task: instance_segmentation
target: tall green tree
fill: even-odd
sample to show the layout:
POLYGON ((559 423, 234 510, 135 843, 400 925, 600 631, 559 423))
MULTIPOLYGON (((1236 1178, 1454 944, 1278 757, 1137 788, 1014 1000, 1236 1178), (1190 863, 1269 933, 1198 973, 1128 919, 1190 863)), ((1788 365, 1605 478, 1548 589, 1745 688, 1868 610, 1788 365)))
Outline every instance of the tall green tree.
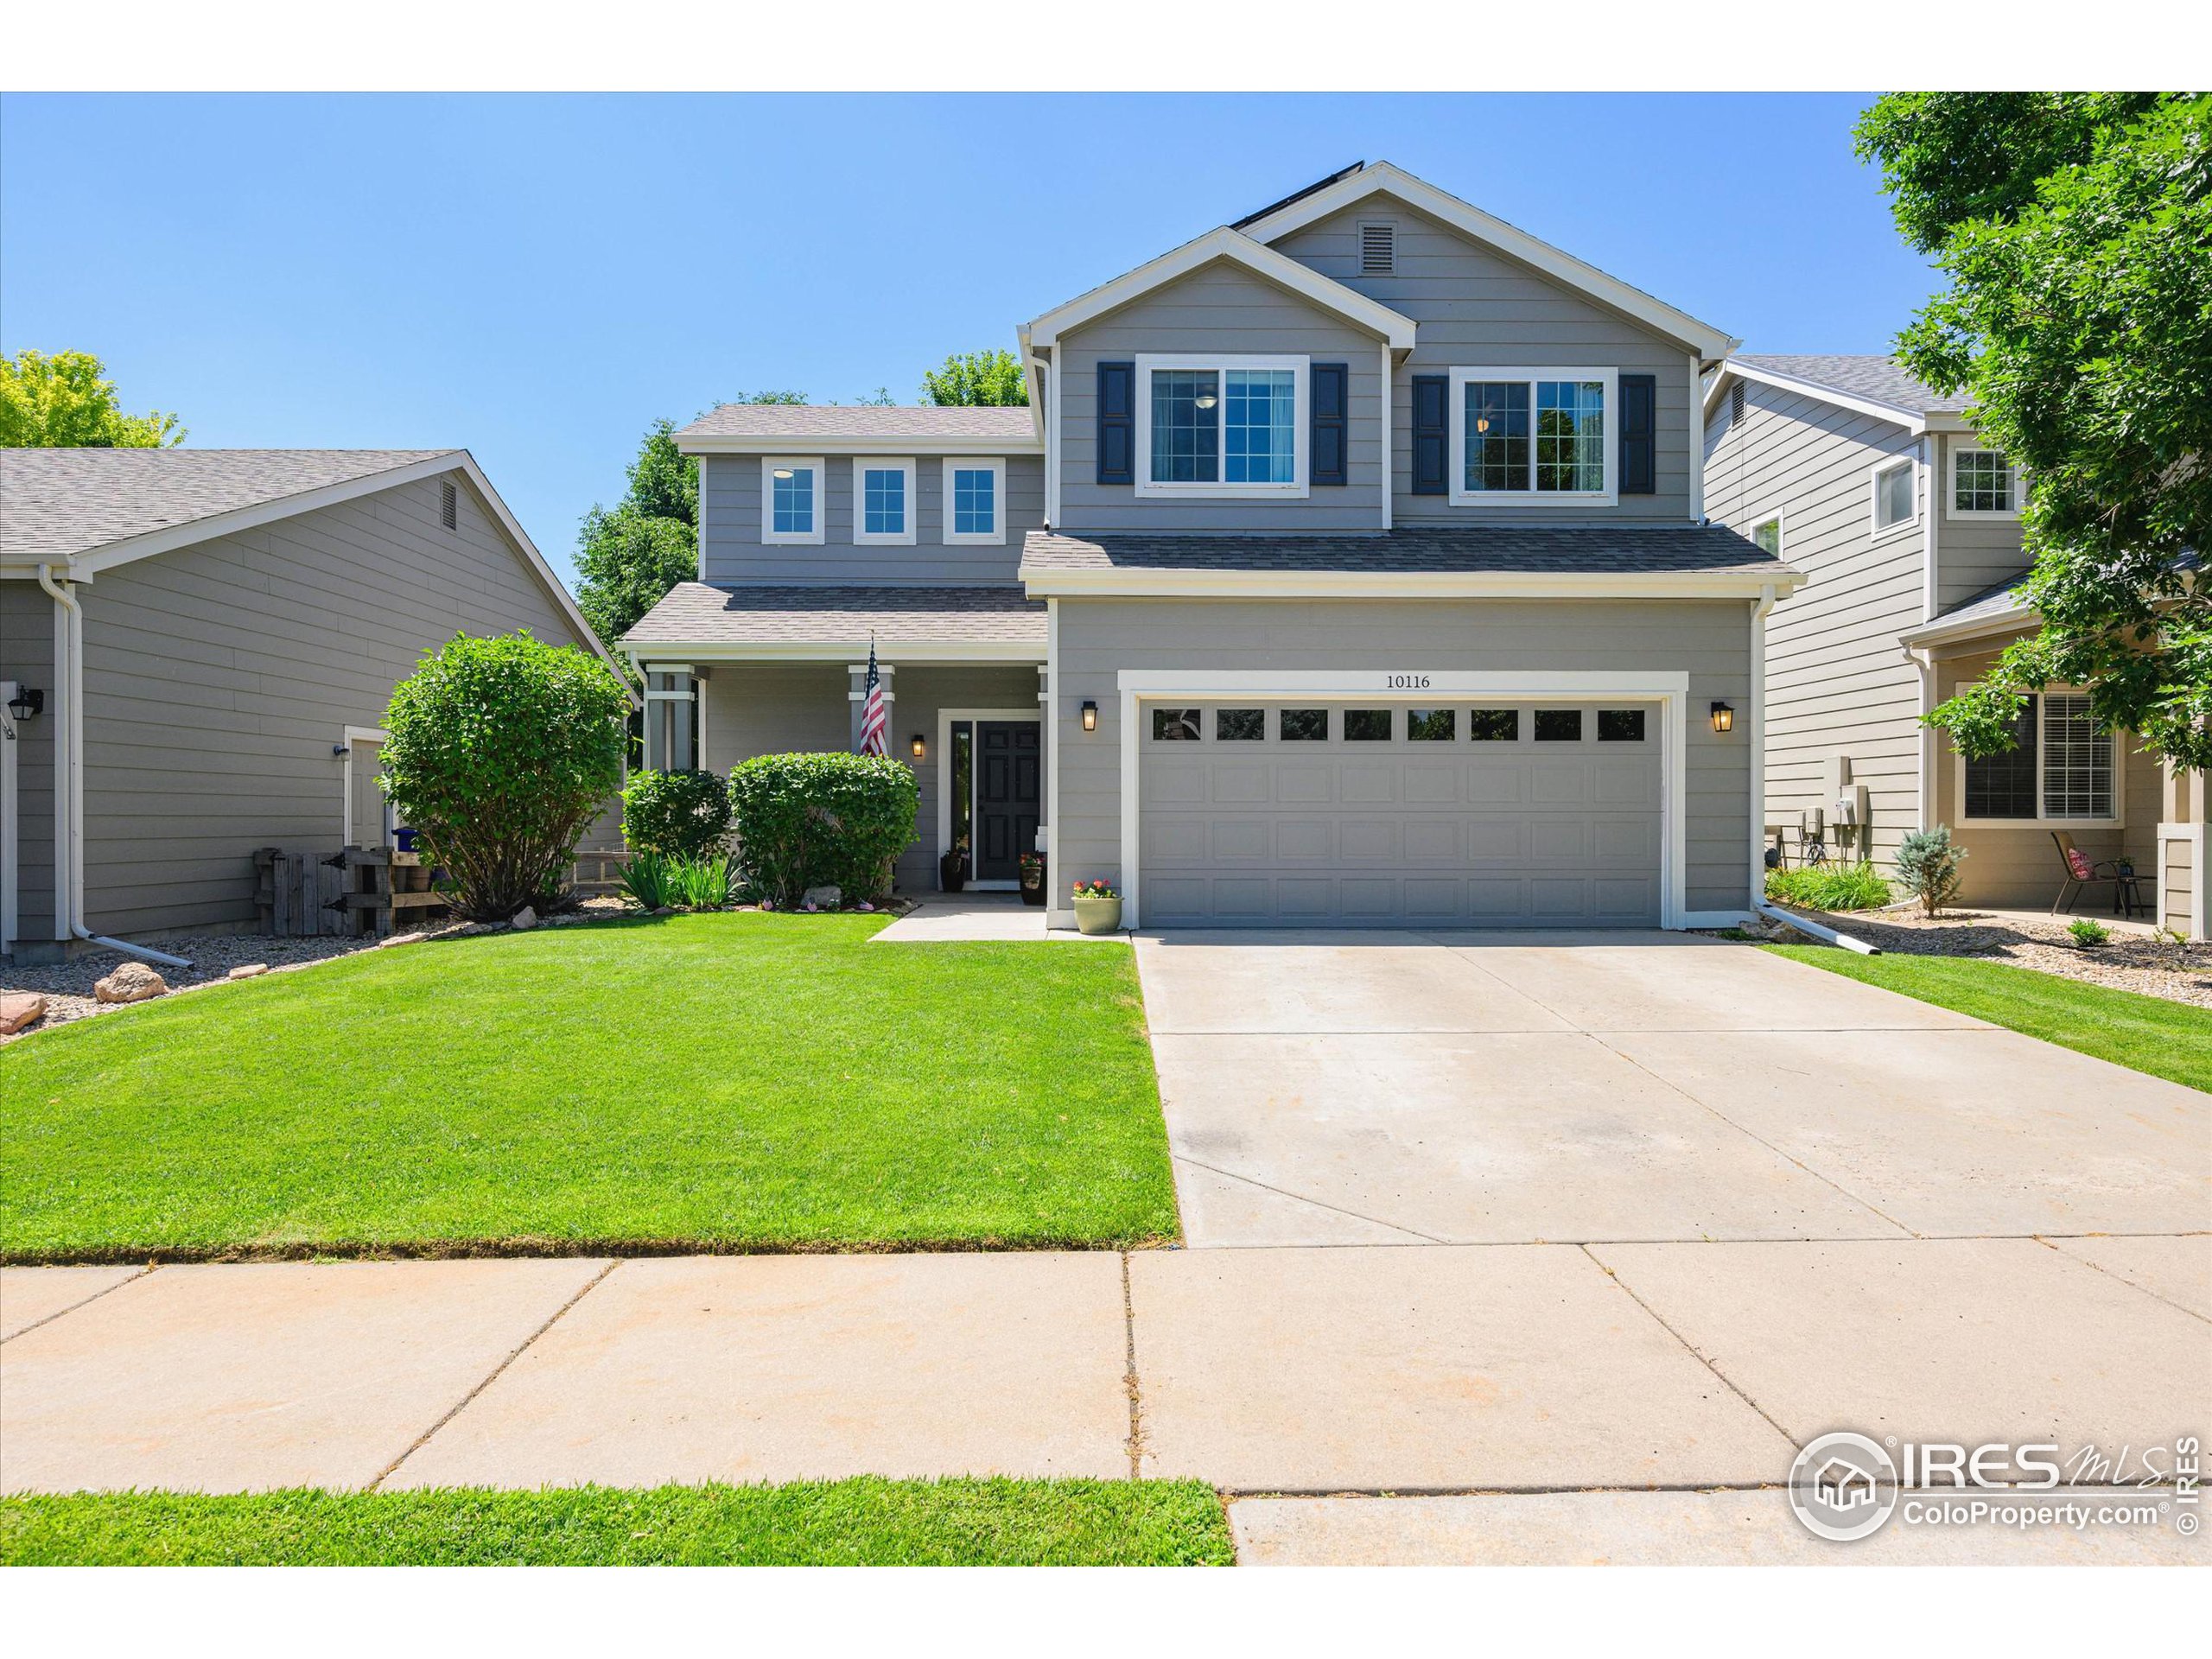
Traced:
MULTIPOLYGON (((626 470, 626 493, 613 509, 595 504, 582 521, 575 558, 579 607, 603 643, 612 650, 619 639, 678 582, 696 578, 698 567, 698 467, 696 459, 682 454, 674 442, 672 422, 661 418, 647 430, 636 459, 626 470)), ((756 392, 725 401, 736 404, 804 405, 805 394, 788 391, 756 392)))
POLYGON ((1964 391, 1979 431, 2025 474, 2023 534, 2033 563, 2024 588, 2043 625, 2008 647, 1979 687, 1944 702, 1928 717, 1971 757, 2008 749, 2024 694, 2054 683, 2082 686, 2104 726, 2137 730, 2154 749, 2191 770, 2212 768, 2212 594, 2199 583, 2195 558, 2212 537, 2212 99, 2199 94, 1913 94, 1887 95, 1863 115, 1855 137, 1860 156, 1880 163, 1900 231, 1951 279, 1897 339, 1899 359, 1921 379, 1945 392, 1964 391))
POLYGON ((0 448, 159 448, 180 444, 187 435, 177 416, 154 411, 135 416, 121 410, 118 392, 99 357, 82 352, 62 352, 50 355, 26 348, 11 359, 0 358, 0 448))
POLYGON ((1029 401, 1023 370, 1012 353, 1001 349, 949 355, 939 370, 924 372, 924 397, 927 404, 938 406, 1026 406, 1029 401))

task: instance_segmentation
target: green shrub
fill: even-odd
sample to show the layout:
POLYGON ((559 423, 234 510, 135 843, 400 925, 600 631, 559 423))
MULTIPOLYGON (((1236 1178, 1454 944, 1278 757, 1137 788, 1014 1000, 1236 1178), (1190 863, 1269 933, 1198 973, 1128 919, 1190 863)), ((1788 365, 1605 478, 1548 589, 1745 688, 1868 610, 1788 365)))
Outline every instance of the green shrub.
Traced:
POLYGON ((1766 894, 1770 899, 1806 908, 1838 912, 1872 909, 1888 904, 1892 897, 1889 885, 1866 861, 1854 864, 1816 867, 1769 872, 1766 881, 1766 894))
POLYGON ((796 906, 809 887, 835 885, 847 902, 880 898, 890 889, 892 862, 917 836, 918 782, 907 766, 888 758, 830 753, 764 755, 742 763, 731 771, 728 791, 738 842, 739 877, 775 906, 796 906))
POLYGON ((730 800, 723 779, 705 771, 643 771, 634 773, 622 792, 624 836, 632 851, 658 853, 684 859, 704 860, 724 853, 730 827, 730 800))
POLYGON ((1920 899, 1926 915, 1932 917, 1955 898, 1962 880, 1958 866, 1967 855, 1967 850, 1953 843, 1948 826, 1939 824, 1929 830, 1911 832, 1904 837, 1894 864, 1905 890, 1920 899))
POLYGON ((447 870, 457 908, 472 920, 504 921, 527 906, 545 911, 565 901, 565 878, 582 835, 620 783, 629 700, 604 662, 579 650, 542 643, 524 633, 485 638, 457 636, 396 687, 383 722, 391 737, 382 747, 380 784, 402 821, 421 836, 426 861, 447 870))
POLYGON ((2069 923, 2068 931, 2078 945, 2084 947, 2100 946, 2108 942, 2111 938, 2108 928, 2092 918, 2076 918, 2069 923))

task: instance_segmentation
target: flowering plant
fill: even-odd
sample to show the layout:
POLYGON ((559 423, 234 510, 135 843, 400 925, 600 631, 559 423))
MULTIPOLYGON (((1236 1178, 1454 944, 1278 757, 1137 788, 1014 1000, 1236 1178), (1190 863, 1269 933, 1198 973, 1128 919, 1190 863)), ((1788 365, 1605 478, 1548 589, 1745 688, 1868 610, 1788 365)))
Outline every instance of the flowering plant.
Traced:
POLYGON ((1073 897, 1079 899, 1116 899, 1121 897, 1116 888, 1109 881, 1103 880, 1095 880, 1089 881, 1077 880, 1073 885, 1073 897))

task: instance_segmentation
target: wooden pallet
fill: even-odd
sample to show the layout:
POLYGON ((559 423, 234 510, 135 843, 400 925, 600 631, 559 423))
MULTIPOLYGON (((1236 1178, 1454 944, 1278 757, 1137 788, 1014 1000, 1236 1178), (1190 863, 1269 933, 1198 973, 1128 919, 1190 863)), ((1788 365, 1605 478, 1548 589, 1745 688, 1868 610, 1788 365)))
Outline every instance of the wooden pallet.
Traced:
POLYGON ((327 858, 265 847, 253 854, 258 881, 257 898, 261 931, 281 937, 391 935, 397 916, 405 915, 411 925, 434 918, 450 909, 448 896, 435 890, 395 891, 393 869, 422 868, 419 855, 350 846, 327 858))

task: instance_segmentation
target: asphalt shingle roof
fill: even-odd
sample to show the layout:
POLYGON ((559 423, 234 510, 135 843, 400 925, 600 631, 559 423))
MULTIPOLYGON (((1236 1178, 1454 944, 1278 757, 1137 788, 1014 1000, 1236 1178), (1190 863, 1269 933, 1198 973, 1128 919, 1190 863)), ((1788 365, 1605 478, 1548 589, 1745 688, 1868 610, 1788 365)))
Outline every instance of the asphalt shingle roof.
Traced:
POLYGON ((66 557, 151 532, 357 480, 460 450, 244 450, 172 448, 0 449, 0 552, 12 557, 66 557))
POLYGON ((1893 358, 1885 355, 1809 354, 1801 355, 1738 354, 1732 360, 1917 414, 1963 413, 1968 404, 1964 395, 1938 393, 1905 372, 1893 358))
POLYGON ((724 404, 679 430, 677 436, 760 436, 807 440, 958 437, 1015 442, 1030 439, 1034 432, 1033 412, 1027 406, 952 407, 918 406, 819 406, 724 404))
POLYGON ((1497 526, 1439 529, 1404 528, 1364 535, 1190 536, 1103 535, 1084 537, 1045 531, 1031 531, 1025 540, 1022 566, 1040 570, 1135 570, 1482 574, 1510 572, 1616 574, 1784 573, 1784 565, 1724 526, 1648 529, 1497 526))
POLYGON ((686 582, 675 588, 624 636, 630 645, 757 645, 836 644, 864 652, 872 634, 880 651, 890 652, 906 641, 1033 644, 1042 656, 1047 639, 1046 604, 1028 599, 1016 586, 719 586, 686 582))

